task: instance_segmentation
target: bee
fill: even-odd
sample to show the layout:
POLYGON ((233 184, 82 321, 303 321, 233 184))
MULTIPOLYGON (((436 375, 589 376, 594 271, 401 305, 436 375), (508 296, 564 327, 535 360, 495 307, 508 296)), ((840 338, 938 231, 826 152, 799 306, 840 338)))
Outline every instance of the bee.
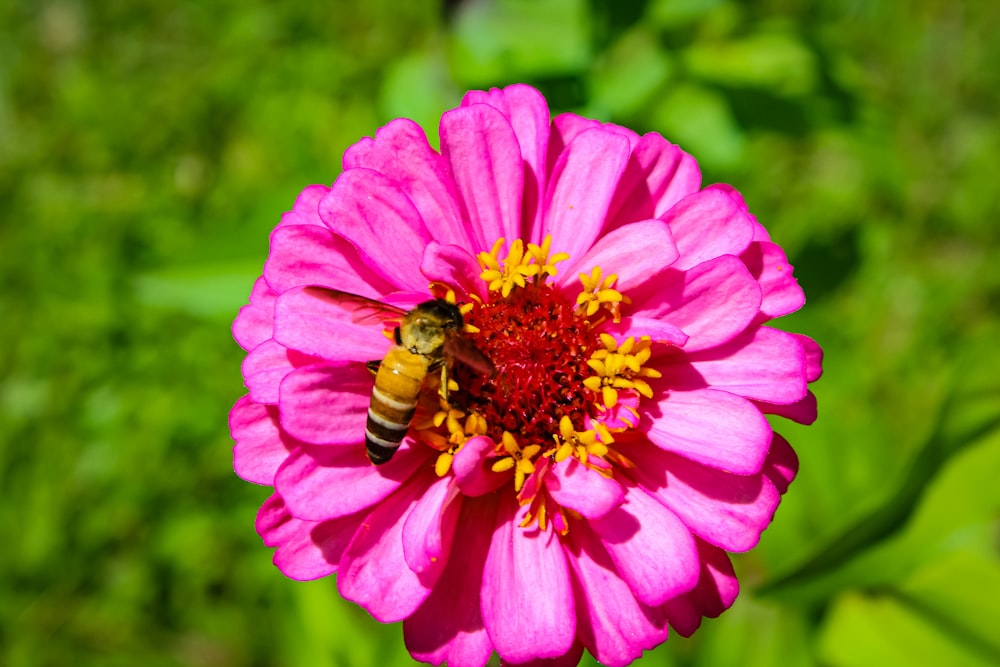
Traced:
POLYGON ((380 465, 389 461, 395 453, 409 428, 421 393, 429 375, 440 370, 439 394, 447 400, 449 369, 456 360, 479 372, 492 375, 495 371, 494 365, 464 333, 464 319, 458 306, 442 298, 425 301, 409 311, 381 302, 345 292, 313 286, 308 289, 319 297, 331 300, 351 314, 353 321, 360 323, 376 320, 382 323, 399 322, 392 333, 395 343, 381 360, 369 361, 366 366, 375 376, 367 417, 365 439, 367 455, 373 464, 380 465))

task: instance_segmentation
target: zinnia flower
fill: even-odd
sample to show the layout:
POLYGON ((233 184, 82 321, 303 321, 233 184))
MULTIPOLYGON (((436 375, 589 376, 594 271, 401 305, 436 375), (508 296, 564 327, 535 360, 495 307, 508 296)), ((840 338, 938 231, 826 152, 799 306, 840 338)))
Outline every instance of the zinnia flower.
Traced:
POLYGON ((812 340, 764 325, 805 302, 785 256, 730 186, 702 186, 696 160, 662 138, 564 113, 551 121, 545 99, 532 87, 471 92, 440 121, 440 153, 431 148, 420 126, 397 119, 346 151, 342 173, 332 186, 308 186, 272 233, 270 257, 232 329, 247 356, 242 369, 249 392, 231 410, 237 474, 275 489, 258 514, 257 528, 285 576, 304 581, 336 573, 340 593, 383 622, 402 621, 406 646, 416 660, 457 666, 485 664, 495 651, 504 663, 576 664, 585 648, 604 665, 625 665, 665 640, 670 626, 685 636, 732 605, 739 588, 727 554, 753 548, 797 470, 795 453, 764 417, 769 413, 811 424, 816 402, 806 386, 820 375, 821 350, 812 340), (365 364, 382 359, 394 345, 392 323, 358 314, 355 295, 407 310, 436 297, 456 303, 464 316, 463 336, 497 367, 493 375, 451 359, 444 392, 432 367, 401 446, 389 462, 375 466, 365 456, 365 431, 374 380, 365 364))

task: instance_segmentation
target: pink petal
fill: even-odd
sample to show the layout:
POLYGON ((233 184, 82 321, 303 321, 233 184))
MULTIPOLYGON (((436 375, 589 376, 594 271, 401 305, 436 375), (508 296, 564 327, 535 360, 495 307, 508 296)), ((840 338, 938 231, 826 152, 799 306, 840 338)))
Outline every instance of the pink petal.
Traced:
POLYGON ((586 526, 573 526, 568 535, 569 562, 573 571, 574 593, 577 601, 578 637, 601 665, 624 666, 639 658, 644 650, 652 648, 667 640, 668 628, 666 616, 662 609, 645 605, 638 601, 618 573, 615 566, 603 545, 586 526))
POLYGON ((822 375, 822 371, 823 351, 817 343, 810 337, 800 334, 793 334, 792 335, 802 346, 805 353, 806 367, 806 380, 810 383, 817 381, 822 375))
POLYGON ((609 220, 612 228, 638 220, 661 217, 682 198, 699 191, 701 183, 701 173, 694 158, 656 133, 648 133, 642 137, 634 147, 620 184, 610 208, 609 220))
POLYGON ((673 267, 684 270, 689 269, 705 261, 727 254, 739 256, 750 244, 754 231, 753 222, 746 212, 741 200, 737 200, 726 190, 716 186, 710 187, 684 198, 663 215, 663 220, 669 224, 681 256, 673 267))
POLYGON ((285 346, 304 354, 333 361, 346 361, 365 362, 383 358, 391 344, 377 323, 356 323, 353 305, 326 298, 307 288, 294 288, 284 293, 278 298, 275 308, 275 340, 285 346))
POLYGON ((664 607, 673 629, 683 636, 688 637, 700 626, 703 617, 715 618, 732 605, 739 593, 739 584, 728 557, 724 551, 698 540, 698 551, 701 562, 700 578, 697 586, 691 592, 669 601, 664 607))
POLYGON ((588 251, 600 234, 606 218, 609 205, 628 159, 628 141, 618 134, 600 129, 593 129, 581 133, 565 150, 554 167, 544 201, 544 228, 541 235, 552 234, 552 249, 568 253, 571 258, 581 256, 588 251))
POLYGON ((258 403, 273 404, 278 404, 278 387, 283 378, 295 369, 290 360, 287 349, 273 340, 266 340, 249 352, 242 365, 242 373, 247 387, 250 391, 250 398, 258 403))
POLYGON ((598 406, 594 417, 585 417, 585 425, 588 429, 592 427, 592 421, 600 422, 613 431, 618 430, 629 430, 635 428, 639 420, 637 408, 640 402, 640 395, 632 390, 627 392, 619 392, 617 403, 612 408, 608 409, 603 406, 598 406))
POLYGON ((277 547, 273 561, 282 573, 295 580, 312 580, 335 573, 340 557, 359 525, 361 517, 353 516, 327 522, 310 522, 295 518, 288 511, 279 495, 274 493, 264 504, 257 515, 256 528, 266 545, 277 547))
POLYGON ((491 540, 491 527, 495 524, 496 509, 494 496, 481 499, 471 499, 463 502, 448 562, 430 596, 403 624, 406 646, 415 659, 432 664, 446 663, 452 667, 480 667, 486 663, 493 650, 480 614, 480 599, 484 567, 491 540))
POLYGON ((486 436, 476 436, 469 439, 456 454, 452 463, 452 469, 457 485, 463 494, 470 497, 480 496, 494 491, 510 480, 510 474, 495 473, 491 468, 491 461, 496 458, 495 451, 496 443, 490 438, 486 436))
POLYGON ((547 149, 546 164, 546 172, 551 174, 560 157, 569 145, 578 135, 587 130, 602 127, 602 122, 587 118, 571 113, 564 113, 556 116, 552 119, 550 130, 550 138, 547 149))
POLYGON ((684 346, 688 339, 688 335, 672 324, 662 320, 645 317, 623 317, 619 323, 608 322, 601 326, 601 331, 610 334, 620 343, 629 337, 640 338, 647 335, 653 341, 679 347, 684 346))
POLYGON ((385 176, 372 170, 359 168, 343 172, 334 184, 330 192, 320 203, 320 214, 329 228, 350 242, 357 250, 363 262, 387 281, 401 288, 416 291, 426 287, 419 271, 424 249, 431 238, 419 213, 409 198, 385 176))
POLYGON ((431 483, 432 473, 413 476, 399 491, 377 504, 374 509, 364 520, 345 551, 340 561, 337 582, 342 597, 360 604, 376 619, 384 623, 400 621, 411 615, 428 597, 444 566, 419 574, 412 571, 407 565, 404 553, 403 527, 408 516, 413 510, 421 495, 431 483))
POLYGON ((628 455, 636 464, 635 475, 640 485, 651 495, 677 515, 697 536, 728 551, 747 551, 756 545, 762 532, 770 522, 780 500, 780 495, 772 483, 762 474, 741 476, 698 464, 680 456, 663 451, 648 443, 637 442, 628 448, 628 455))
POLYGON ((333 288, 371 298, 375 298, 393 289, 393 285, 384 280, 361 260, 356 249, 346 240, 334 234, 325 226, 303 225, 277 227, 271 235, 271 251, 264 269, 264 276, 273 289, 279 293, 298 286, 317 285, 333 288))
POLYGON ((752 399, 779 404, 791 404, 805 397, 807 392, 805 356, 800 342, 792 335, 769 327, 759 327, 750 329, 731 341, 709 350, 688 355, 689 364, 675 364, 663 368, 666 385, 679 388, 709 386, 752 399))
POLYGON ((324 185, 313 184, 307 187, 297 196, 293 209, 283 214, 280 222, 277 227, 303 225, 315 225, 322 226, 323 224, 318 212, 318 205, 322 198, 329 192, 330 188, 324 185))
POLYGON ((272 485, 277 470, 287 457, 291 449, 283 442, 278 424, 278 410, 276 406, 259 404, 252 401, 248 395, 238 400, 230 412, 229 423, 231 434, 236 443, 233 452, 235 473, 251 483, 272 485))
POLYGON ((482 103, 453 109, 442 116, 440 126, 442 154, 448 161, 457 186, 464 220, 473 221, 474 250, 489 250, 497 239, 504 238, 511 241, 521 235, 521 199, 523 191, 523 170, 521 154, 513 129, 505 116, 495 108, 482 103))
POLYGON ((624 137, 629 143, 629 152, 638 145, 640 138, 638 134, 627 128, 611 123, 606 123, 596 120, 583 117, 573 113, 564 113, 556 116, 552 121, 548 151, 548 169, 551 173, 560 156, 573 141, 578 136, 587 130, 596 129, 624 137))
POLYGON ((541 200, 545 191, 547 171, 546 164, 549 139, 549 111, 545 99, 535 88, 522 84, 514 84, 501 89, 492 88, 489 92, 475 91, 468 92, 462 102, 463 106, 481 103, 490 105, 500 110, 508 120, 516 136, 524 166, 521 238, 535 240, 531 230, 541 229, 541 200))
POLYGON ((644 429, 650 441, 657 446, 708 466, 738 474, 753 474, 759 471, 766 456, 771 439, 771 429, 767 421, 749 401, 729 393, 712 389, 688 391, 670 391, 650 407, 650 402, 644 402, 640 428, 644 429))
POLYGON ((262 276, 255 281, 249 300, 249 304, 242 307, 233 324, 232 330, 234 338, 241 347, 247 351, 251 350, 261 343, 273 337, 274 307, 277 294, 273 292, 262 276))
POLYGON ((479 277, 482 270, 474 256, 464 249, 453 245, 445 245, 432 241, 426 248, 421 266, 421 270, 427 281, 444 283, 461 292, 460 296, 475 295, 485 298, 485 284, 479 277))
POLYGON ((280 388, 281 426, 292 436, 304 442, 315 444, 363 444, 368 409, 374 380, 365 367, 359 364, 341 364, 316 364, 293 370, 283 381, 280 388))
POLYGON ((761 301, 761 290, 740 259, 729 255, 724 255, 698 265, 683 273, 672 271, 663 272, 645 286, 645 296, 635 297, 634 312, 649 317, 662 318, 681 329, 689 338, 684 347, 686 352, 708 349, 729 341, 749 326, 758 312, 761 301))
POLYGON ((799 466, 797 455, 786 439, 779 434, 775 433, 764 469, 765 473, 781 494, 785 493, 797 474, 799 466))
POLYGON ((275 475, 274 485, 296 517, 313 521, 320 521, 352 514, 372 506, 390 495, 419 468, 429 464, 429 448, 422 446, 412 447, 405 441, 390 462, 377 466, 372 465, 368 459, 363 445, 344 447, 296 447, 275 475))
POLYGON ((502 660, 517 663, 542 658, 558 657, 568 652, 574 642, 576 628, 570 577, 563 548, 553 531, 524 530, 518 526, 526 508, 517 509, 513 497, 503 497, 484 570, 481 609, 488 634, 502 660))
POLYGON ((760 285, 763 297, 760 309, 763 321, 798 311, 805 302, 805 295, 793 274, 793 267, 789 264, 785 253, 778 245, 767 242, 752 242, 741 258, 760 285))
POLYGON ((573 644, 568 652, 560 656, 552 658, 543 658, 531 660, 526 662, 516 663, 501 659, 500 663, 500 667, 576 667, 579 663, 583 653, 583 645, 578 641, 573 644))
MULTIPOLYGON (((770 236, 765 227, 761 225, 755 216, 749 212, 749 208, 747 205, 746 210, 748 215, 752 220, 754 227, 754 232, 753 241, 765 243, 771 242, 770 236)), ((730 189, 735 194, 738 199, 742 200, 742 197, 734 187, 726 185, 728 186, 722 186, 730 189)), ((745 201, 744 202, 744 206, 746 206, 745 201)))
POLYGON ((554 466, 554 458, 544 456, 539 458, 535 464, 535 468, 533 472, 527 476, 517 496, 519 503, 524 504, 531 502, 539 494, 544 490, 544 482, 550 469, 554 466))
POLYGON ((602 518, 591 522, 591 526, 604 544, 622 577, 638 600, 648 605, 658 605, 671 598, 689 591, 697 584, 699 563, 694 539, 687 527, 670 511, 642 490, 630 486, 626 491, 624 503, 602 518))
POLYGON ((560 284, 579 285, 578 273, 583 272, 589 274, 593 267, 601 267, 605 277, 615 274, 619 277, 614 288, 626 293, 643 283, 676 260, 678 255, 669 227, 661 220, 645 220, 620 227, 603 236, 577 261, 572 256, 564 272, 560 266, 560 284))
POLYGON ((344 169, 367 168, 384 174, 410 199, 424 222, 431 237, 443 243, 472 249, 467 225, 462 222, 456 189, 446 160, 431 148, 421 127, 409 119, 396 119, 379 129, 374 139, 363 139, 345 153, 343 161, 344 169))
POLYGON ((614 480, 606 477, 583 465, 574 457, 554 465, 545 480, 545 486, 552 498, 561 505, 575 510, 585 517, 592 519, 601 518, 622 502, 624 495, 620 485, 614 480))
POLYGON ((785 405, 775 404, 759 401, 754 401, 754 403, 762 413, 783 417, 804 425, 809 425, 815 422, 818 417, 818 409, 816 396, 812 391, 808 391, 805 397, 793 403, 785 405))
POLYGON ((441 569, 448 557, 456 524, 462 504, 462 497, 451 479, 446 477, 435 480, 418 500, 405 522, 402 535, 404 555, 407 564, 411 570, 419 574, 441 569))

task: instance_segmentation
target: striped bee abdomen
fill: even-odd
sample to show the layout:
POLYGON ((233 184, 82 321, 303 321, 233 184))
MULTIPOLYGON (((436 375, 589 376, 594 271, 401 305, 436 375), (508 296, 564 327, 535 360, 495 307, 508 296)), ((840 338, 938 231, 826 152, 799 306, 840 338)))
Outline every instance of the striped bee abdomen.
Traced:
POLYGON ((427 374, 428 362, 423 356, 410 353, 406 348, 396 347, 388 353, 378 369, 368 411, 365 438, 368 457, 376 465, 383 464, 391 459, 406 434, 413 416, 424 379, 427 374))

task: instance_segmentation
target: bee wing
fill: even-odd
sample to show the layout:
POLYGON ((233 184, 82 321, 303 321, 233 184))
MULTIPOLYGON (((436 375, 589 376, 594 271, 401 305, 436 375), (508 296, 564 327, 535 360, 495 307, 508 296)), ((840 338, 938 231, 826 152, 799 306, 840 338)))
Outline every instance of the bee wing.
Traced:
POLYGON ((492 376, 496 370, 495 366, 491 360, 483 354, 468 337, 458 334, 454 334, 447 337, 444 348, 445 354, 451 358, 459 360, 478 372, 492 376))
POLYGON ((361 296, 337 290, 316 286, 310 286, 305 288, 307 292, 317 297, 331 302, 349 314, 353 323, 366 324, 376 323, 385 325, 392 323, 398 325, 407 311, 395 306, 361 296))

